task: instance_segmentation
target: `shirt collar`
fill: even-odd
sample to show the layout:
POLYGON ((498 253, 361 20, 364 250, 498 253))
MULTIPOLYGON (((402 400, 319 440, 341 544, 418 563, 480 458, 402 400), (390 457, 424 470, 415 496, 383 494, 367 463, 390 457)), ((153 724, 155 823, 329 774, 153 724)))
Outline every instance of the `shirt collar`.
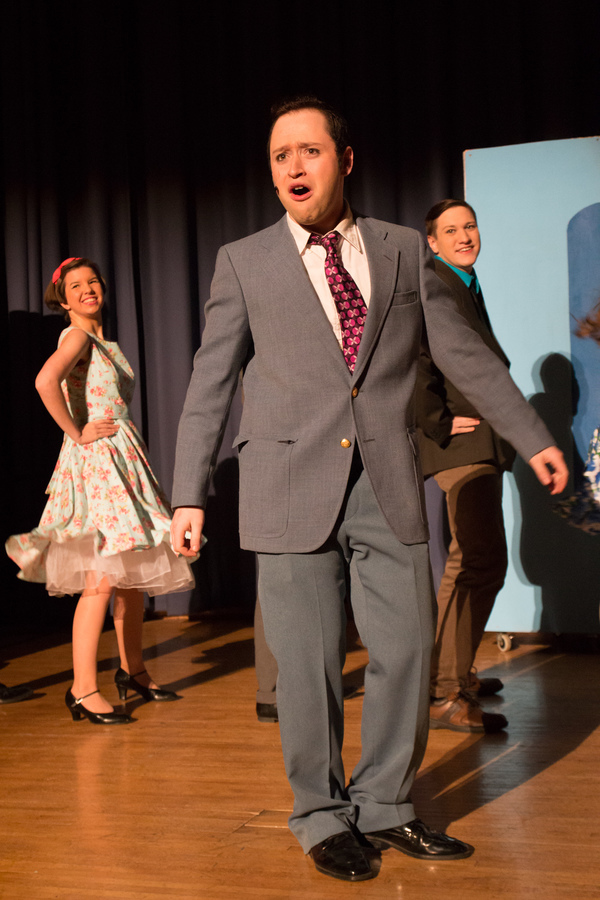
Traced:
MULTIPOLYGON (((336 231, 358 251, 362 253, 363 249, 359 231, 348 203, 346 201, 342 218, 332 231, 336 231)), ((287 222, 300 254, 301 255, 306 251, 311 232, 300 225, 291 217, 289 213, 286 212, 287 222)))
POLYGON ((464 270, 452 265, 437 255, 435 258, 441 261, 458 275, 469 289, 474 289, 476 293, 479 293, 480 287, 478 279, 474 269, 471 274, 464 270))

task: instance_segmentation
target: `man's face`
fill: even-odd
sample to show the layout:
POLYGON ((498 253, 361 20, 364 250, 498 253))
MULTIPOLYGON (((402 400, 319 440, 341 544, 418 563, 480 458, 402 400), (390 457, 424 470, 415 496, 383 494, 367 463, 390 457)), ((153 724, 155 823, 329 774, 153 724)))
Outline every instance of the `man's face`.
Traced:
POLYGON ((427 236, 431 248, 435 254, 441 257, 443 261, 470 273, 480 252, 480 238, 476 219, 468 208, 461 206, 456 206, 447 210, 439 216, 435 223, 436 229, 435 234, 427 236))
POLYGON ((270 160, 273 182, 279 198, 287 211, 297 223, 312 232, 324 234, 333 229, 341 218, 344 205, 343 194, 344 178, 352 169, 353 155, 350 147, 346 148, 341 163, 337 156, 334 142, 328 132, 325 116, 318 109, 305 109, 285 114, 278 119, 273 128, 270 143, 270 160))

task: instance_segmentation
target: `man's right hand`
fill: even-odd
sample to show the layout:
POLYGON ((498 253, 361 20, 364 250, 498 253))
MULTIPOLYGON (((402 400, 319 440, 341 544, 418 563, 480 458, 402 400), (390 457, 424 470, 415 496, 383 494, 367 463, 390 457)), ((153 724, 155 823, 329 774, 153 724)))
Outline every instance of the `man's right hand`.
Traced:
POLYGON ((171 528, 171 544, 174 552, 187 557, 195 556, 199 553, 205 516, 203 509, 196 507, 179 507, 174 512, 171 528))
POLYGON ((450 434, 453 435, 463 433, 473 432, 476 426, 480 424, 480 420, 481 419, 461 416, 454 416, 452 422, 452 428, 450 434))

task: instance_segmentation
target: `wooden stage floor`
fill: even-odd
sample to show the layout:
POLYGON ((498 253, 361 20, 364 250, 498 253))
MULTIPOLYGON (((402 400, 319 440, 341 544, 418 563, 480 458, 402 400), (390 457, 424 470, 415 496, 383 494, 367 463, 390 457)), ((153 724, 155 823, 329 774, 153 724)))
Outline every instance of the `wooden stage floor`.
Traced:
MULTIPOLYGON (((149 621, 144 627, 147 665, 158 682, 183 694, 179 703, 127 704, 137 721, 126 727, 103 727, 72 721, 62 699, 71 679, 70 644, 56 641, 5 648, 0 680, 10 684, 29 682, 36 692, 31 701, 0 706, 0 897, 4 900, 158 900, 166 897, 181 900, 296 900, 356 897, 377 900, 504 900, 600 897, 600 653, 558 652, 542 645, 523 645, 503 654, 487 635, 478 658, 479 672, 502 677, 505 695, 486 701, 487 709, 505 712, 510 724, 507 733, 488 737, 433 730, 414 792, 415 805, 423 820, 477 846, 471 859, 430 865, 390 850, 383 854, 377 879, 350 885, 319 875, 285 827, 292 800, 283 769, 277 725, 258 724, 255 716, 252 629, 236 618, 207 617, 201 621, 170 619, 149 621)), ((346 701, 347 722, 345 756, 348 773, 360 754, 361 693, 346 701)), ((101 683, 112 702, 119 703, 112 679, 117 665, 115 632, 106 630, 101 639, 101 683)), ((346 682, 361 686, 367 653, 355 644, 348 654, 346 682)))

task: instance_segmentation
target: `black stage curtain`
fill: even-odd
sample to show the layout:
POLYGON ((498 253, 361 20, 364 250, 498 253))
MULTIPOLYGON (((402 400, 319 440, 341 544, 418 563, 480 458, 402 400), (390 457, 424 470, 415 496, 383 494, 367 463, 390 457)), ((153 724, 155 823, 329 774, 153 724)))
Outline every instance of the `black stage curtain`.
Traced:
MULTIPOLYGON (((2 11, 2 136, 0 166, 3 207, 0 294, 8 325, 2 337, 3 456, 2 535, 31 529, 38 521, 61 438, 33 390, 34 375, 55 346, 62 321, 43 310, 42 293, 58 261, 73 254, 96 258, 109 281, 107 336, 118 340, 139 377, 134 415, 147 440, 157 474, 169 493, 177 424, 196 348, 218 246, 271 224, 282 212, 270 183, 264 150, 271 102, 296 93, 313 92, 343 108, 350 122, 357 162, 347 188, 353 206, 381 218, 419 227, 430 204, 446 196, 461 196, 463 149, 598 134, 598 13, 591 4, 481 3, 465 7, 447 3, 259 3, 243 5, 125 0, 62 2, 20 0, 2 11)), ((253 558, 237 547, 236 464, 230 449, 240 408, 238 401, 227 432, 208 517, 209 544, 199 565, 197 595, 169 597, 163 604, 172 613, 253 604, 253 558)), ((15 582, 13 565, 2 559, 5 608, 29 611, 42 603, 43 588, 15 582)), ((526 240, 515 221, 515 240, 526 240)))

